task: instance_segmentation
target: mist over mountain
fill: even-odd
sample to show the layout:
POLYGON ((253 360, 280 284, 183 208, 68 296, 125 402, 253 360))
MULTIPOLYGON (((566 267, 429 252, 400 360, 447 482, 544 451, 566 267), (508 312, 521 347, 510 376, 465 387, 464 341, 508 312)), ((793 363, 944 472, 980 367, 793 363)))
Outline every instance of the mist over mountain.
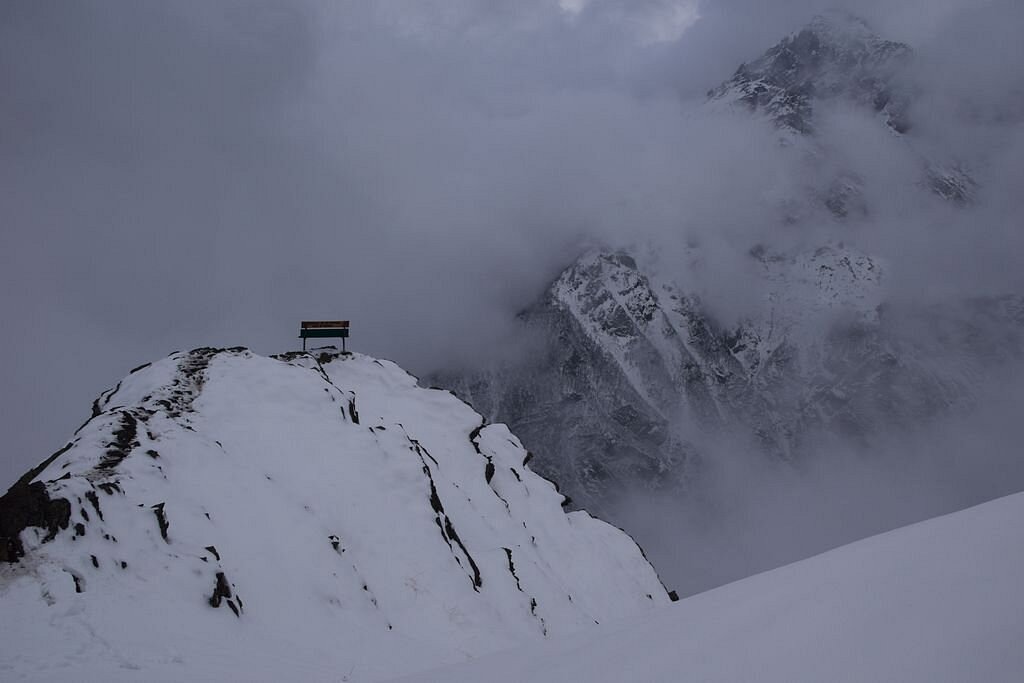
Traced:
POLYGON ((1024 469, 1011 463, 1018 436, 1011 416, 994 395, 1019 393, 1020 360, 1024 357, 1024 297, 1015 273, 1004 280, 968 273, 991 236, 1000 241, 1005 223, 994 211, 1002 178, 990 175, 990 161, 916 132, 944 115, 919 110, 914 103, 930 97, 920 58, 910 46, 880 37, 863 19, 845 12, 830 12, 817 17, 738 69, 689 113, 688 124, 716 121, 761 135, 763 145, 727 161, 737 174, 712 174, 705 184, 714 203, 680 226, 680 235, 622 236, 581 256, 519 317, 525 333, 539 341, 526 356, 480 373, 440 375, 440 382, 455 389, 492 419, 508 422, 540 456, 537 467, 563 485, 575 502, 637 532, 657 556, 667 550, 672 581, 700 589, 879 531, 1018 489, 1024 469), (947 423, 953 418, 966 434, 995 428, 997 445, 974 458, 978 476, 967 476, 962 458, 950 462, 947 423), (774 174, 759 166, 759 153, 779 164, 774 174), (941 258, 942 274, 921 262, 941 258), (969 228, 980 252, 963 242, 969 228), (913 486, 913 495, 899 490, 896 481, 913 486))
MULTIPOLYGON (((877 364, 886 356, 869 349, 898 341, 899 357, 932 366, 926 371, 900 366, 900 383, 921 383, 905 401, 878 375, 838 403, 862 402, 864 411, 827 407, 823 428, 861 429, 866 409, 906 421, 952 402, 984 367, 998 386, 1014 375, 984 357, 1012 355, 1016 329, 1009 298, 1020 293, 1022 101, 1018 3, 912 2, 792 2, 518 3, 514 11, 471 1, 454 6, 396 1, 366 6, 330 3, 146 6, 89 2, 58 10, 15 2, 0 30, 9 96, 1 104, 0 174, 4 208, 3 293, 5 478, 12 482, 54 446, 53 423, 73 423, 98 386, 125 367, 205 340, 224 347, 241 342, 268 353, 293 346, 294 322, 302 317, 352 318, 355 347, 396 359, 417 372, 471 375, 504 359, 544 357, 547 338, 516 315, 537 319, 552 285, 585 253, 631 253, 638 278, 658 277, 678 291, 682 308, 698 304, 710 343, 729 346, 735 333, 763 334, 766 290, 786 293, 786 260, 805 270, 786 309, 819 342, 838 317, 849 331, 879 313, 887 325, 836 345, 877 364), (816 268, 832 257, 839 304, 803 306, 801 297, 815 297, 816 268), (964 345, 980 337, 994 342, 990 351, 964 345), (875 402, 872 387, 887 389, 890 403, 875 402), (949 360, 955 377, 934 370, 949 360)), ((601 407, 624 451, 643 452, 634 441, 665 439, 665 453, 622 458, 615 467, 660 471, 662 461, 695 464, 699 431, 644 406, 646 399, 601 407), (625 433, 649 424, 652 435, 625 433)), ((802 371, 784 374, 779 416, 756 391, 735 400, 768 430, 752 441, 787 454, 801 402, 825 386, 802 371)), ((751 366, 748 358, 728 386, 733 395, 751 366)), ((673 465, 666 485, 695 471, 673 465)), ((747 345, 747 353, 767 353, 770 344, 747 345)), ((481 395, 482 410, 502 414, 481 395)))
MULTIPOLYGON (((565 670, 613 679, 616 666, 669 673, 685 653, 671 641, 689 628, 726 664, 689 660, 728 680, 731 650, 742 648, 753 671, 823 671, 863 645, 895 665, 909 651, 932 673, 937 665, 896 624, 952 659, 958 634, 995 633, 986 643, 1014 642, 1017 498, 867 542, 648 615, 671 599, 659 577, 684 597, 869 536, 1024 490, 1020 407, 1024 397, 1024 41, 1024 6, 1016 0, 547 0, 251 1, 150 3, 86 0, 67 5, 13 0, 0 13, 0 350, 0 481, 0 601, 21 628, 1 641, 0 670, 18 677, 180 678, 183 671, 226 679, 380 680, 512 647, 461 672, 514 658, 500 673, 514 679, 525 665, 547 681, 565 670), (350 351, 295 352, 299 319, 351 319, 350 351), (819 608, 865 587, 883 589, 850 620, 819 608), (843 619, 829 653, 807 659, 816 635, 843 619), (570 654, 536 642, 549 638, 583 638, 570 654), (925 558, 961 557, 968 544, 980 555, 938 567, 925 558), (635 613, 628 636, 604 626, 635 613), (96 399, 96 390, 134 365, 136 370, 96 399)), ((1014 657, 969 642, 971 652, 926 681, 976 665, 996 678, 1020 668, 1014 657)))
POLYGON ((705 243, 704 299, 728 313, 758 307, 736 266, 754 243, 821 242, 814 221, 780 230, 763 218, 762 195, 824 178, 777 147, 775 129, 725 117, 695 115, 711 90, 835 3, 864 18, 883 39, 912 46, 919 92, 909 102, 918 154, 968 167, 984 196, 969 215, 901 191, 918 173, 887 136, 844 107, 817 123, 838 131, 828 138, 872 193, 873 218, 855 229, 862 252, 901 261, 891 275, 898 296, 940 298, 943 290, 1010 291, 1017 274, 1019 196, 1020 46, 1012 28, 1021 23, 1018 3, 916 0, 906 3, 724 0, 656 2, 524 2, 504 8, 489 2, 428 3, 393 0, 380 3, 180 3, 162 8, 134 3, 86 2, 62 9, 34 2, 11 2, 0 27, 6 97, 0 101, 0 191, 4 206, 1 380, 10 390, 1 417, 9 446, 0 469, 10 483, 53 446, 51 419, 72 423, 98 386, 128 367, 204 341, 221 346, 243 343, 268 353, 293 346, 296 319, 339 316, 353 319, 356 348, 393 358, 421 374, 456 361, 487 364, 498 348, 515 352, 527 343, 514 335, 516 313, 529 305, 592 242, 617 246, 653 235, 665 250, 685 245, 695 233, 705 243), (976 240, 978 225, 986 225, 991 239, 976 240), (48 359, 41 367, 24 361, 35 354, 48 359))

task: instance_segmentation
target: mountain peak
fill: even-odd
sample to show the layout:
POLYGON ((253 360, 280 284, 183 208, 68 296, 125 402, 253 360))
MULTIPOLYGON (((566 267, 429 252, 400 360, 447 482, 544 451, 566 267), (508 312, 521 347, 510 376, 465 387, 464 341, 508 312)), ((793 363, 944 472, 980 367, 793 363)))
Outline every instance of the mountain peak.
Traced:
POLYGON ((866 20, 859 16, 842 9, 831 9, 814 16, 803 30, 812 31, 834 43, 876 43, 882 40, 866 20))
POLYGON ((741 102, 753 110, 764 111, 781 129, 808 135, 814 131, 814 105, 818 101, 842 97, 868 107, 884 115, 888 125, 899 133, 908 129, 903 112, 904 104, 893 88, 894 76, 909 60, 913 50, 905 44, 884 39, 877 35, 863 19, 843 11, 836 10, 815 16, 804 28, 786 37, 755 60, 741 65, 730 80, 709 92, 709 99, 727 102, 741 102))

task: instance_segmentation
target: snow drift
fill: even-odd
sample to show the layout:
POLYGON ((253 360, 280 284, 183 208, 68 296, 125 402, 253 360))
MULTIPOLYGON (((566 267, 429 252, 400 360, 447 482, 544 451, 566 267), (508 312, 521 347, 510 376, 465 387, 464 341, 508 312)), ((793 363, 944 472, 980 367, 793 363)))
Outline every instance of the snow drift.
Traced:
POLYGON ((1024 566, 1024 494, 1019 494, 867 539, 797 563, 689 598, 653 615, 602 626, 528 651, 511 651, 463 665, 414 677, 410 681, 584 681, 751 681, 772 682, 825 681, 842 682, 897 681, 905 682, 1019 681, 1024 670, 1024 595, 1019 588, 1024 566))

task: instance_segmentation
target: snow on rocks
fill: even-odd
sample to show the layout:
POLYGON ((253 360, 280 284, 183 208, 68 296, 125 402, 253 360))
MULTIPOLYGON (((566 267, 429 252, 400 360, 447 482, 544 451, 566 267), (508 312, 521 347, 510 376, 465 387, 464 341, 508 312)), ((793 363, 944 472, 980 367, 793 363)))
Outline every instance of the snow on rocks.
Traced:
POLYGON ((811 133, 815 128, 813 116, 815 104, 820 101, 839 97, 868 106, 883 115, 887 125, 897 132, 904 132, 908 125, 905 120, 906 96, 896 86, 896 76, 912 59, 912 50, 905 44, 882 39, 861 19, 841 11, 833 11, 818 16, 798 32, 788 36, 757 59, 741 65, 731 79, 708 94, 712 101, 729 104, 742 103, 751 110, 763 111, 783 130, 799 135, 811 133))
POLYGON ((139 369, 97 400, 92 416, 63 451, 24 478, 0 503, 3 534, 27 495, 38 503, 12 533, 18 547, 0 566, 0 605, 22 625, 0 639, 0 677, 43 680, 70 676, 158 680, 201 676, 249 680, 372 680, 459 660, 641 611, 670 601, 656 575, 629 536, 580 512, 564 514, 562 494, 524 465, 529 455, 503 425, 491 425, 449 392, 419 388, 415 379, 392 363, 327 349, 266 358, 238 348, 181 353, 139 369))

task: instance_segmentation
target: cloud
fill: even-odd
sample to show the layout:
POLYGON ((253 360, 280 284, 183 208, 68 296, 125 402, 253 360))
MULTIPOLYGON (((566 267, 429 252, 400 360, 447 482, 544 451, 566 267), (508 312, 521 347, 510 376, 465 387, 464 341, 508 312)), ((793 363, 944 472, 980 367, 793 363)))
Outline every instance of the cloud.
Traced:
MULTIPOLYGON (((487 1, 381 0, 377 2, 73 3, 8 2, 0 29, 0 219, 0 309, 3 313, 0 422, 5 436, 0 478, 9 482, 57 448, 86 415, 92 398, 134 366, 184 347, 243 344, 268 353, 297 347, 295 323, 303 318, 351 318, 353 349, 394 359, 418 373, 452 361, 480 363, 521 342, 514 319, 587 244, 657 243, 667 260, 700 243, 704 261, 680 276, 728 321, 756 311, 762 295, 746 254, 757 243, 793 249, 841 238, 891 262, 890 292, 912 304, 970 292, 1020 290, 1021 153, 1020 8, 1012 1, 969 3, 965 0, 839 3, 868 17, 884 36, 910 41, 920 53, 913 148, 896 142, 867 115, 842 109, 822 112, 829 162, 810 162, 802 150, 778 146, 775 131, 746 118, 702 111, 705 92, 832 3, 813 0, 487 1), (839 227, 819 216, 787 224, 778 218, 787 199, 814 190, 840 165, 862 176, 872 214, 839 227), (979 201, 973 208, 951 208, 919 188, 922 155, 967 164, 980 182, 979 201)), ((849 463, 806 476, 758 470, 739 454, 706 495, 734 509, 670 507, 694 539, 739 539, 712 558, 700 580, 753 569, 878 528, 858 521, 877 481, 888 481, 879 496, 889 524, 965 502, 961 489, 943 498, 944 479, 929 488, 923 503, 902 505, 897 492, 911 474, 849 463), (818 532, 786 500, 804 501, 824 516, 818 532), (822 497, 857 500, 832 514, 822 497)), ((977 422, 943 433, 953 443, 986 433, 977 422)), ((884 452, 927 451, 932 441, 885 444, 884 452)), ((1015 436, 1005 421, 989 424, 996 438, 1015 436)), ((969 490, 981 496, 998 492, 987 480, 969 490)), ((944 472, 978 473, 960 464, 944 472)))
POLYGON ((765 459, 758 449, 736 437, 708 441, 700 446, 707 455, 700 484, 682 496, 627 490, 611 507, 611 518, 631 532, 644 549, 669 587, 688 595, 827 551, 839 545, 1018 492, 1024 480, 1024 463, 1018 455, 1022 434, 1018 416, 1024 385, 1019 375, 1003 384, 989 387, 978 399, 984 410, 960 414, 936 424, 912 426, 901 433, 875 435, 868 449, 833 435, 820 435, 804 460, 794 465, 765 459))

